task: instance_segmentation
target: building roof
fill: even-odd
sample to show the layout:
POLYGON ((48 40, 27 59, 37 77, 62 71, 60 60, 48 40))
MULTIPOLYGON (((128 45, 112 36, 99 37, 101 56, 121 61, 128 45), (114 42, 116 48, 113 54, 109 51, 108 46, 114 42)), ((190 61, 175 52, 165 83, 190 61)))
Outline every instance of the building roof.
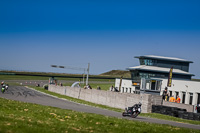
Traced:
POLYGON ((192 63, 194 62, 183 59, 171 57, 158 56, 152 55, 145 55, 143 56, 135 56, 135 58, 145 58, 154 59, 167 60, 174 61, 185 62, 192 63))
MULTIPOLYGON (((140 65, 140 66, 126 68, 129 70, 142 70, 149 71, 158 72, 169 73, 170 69, 170 68, 159 67, 153 66, 140 65)), ((173 69, 173 74, 189 75, 194 76, 195 76, 195 75, 188 72, 183 71, 178 69, 173 69)))

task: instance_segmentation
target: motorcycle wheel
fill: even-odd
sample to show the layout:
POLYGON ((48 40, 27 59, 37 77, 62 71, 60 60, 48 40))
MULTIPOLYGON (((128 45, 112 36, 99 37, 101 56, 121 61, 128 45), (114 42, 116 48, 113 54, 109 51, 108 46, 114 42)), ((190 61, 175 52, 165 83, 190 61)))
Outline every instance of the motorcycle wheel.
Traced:
POLYGON ((124 111, 122 114, 123 118, 124 117, 126 116, 124 111))
POLYGON ((137 112, 133 112, 131 116, 132 118, 136 118, 138 115, 138 113, 137 112))

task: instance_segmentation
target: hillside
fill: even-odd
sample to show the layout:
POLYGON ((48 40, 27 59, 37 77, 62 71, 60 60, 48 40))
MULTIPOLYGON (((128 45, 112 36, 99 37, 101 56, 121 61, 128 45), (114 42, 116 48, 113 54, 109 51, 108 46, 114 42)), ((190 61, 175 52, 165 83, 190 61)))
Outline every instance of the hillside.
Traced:
POLYGON ((113 70, 100 74, 102 76, 106 76, 119 77, 123 76, 123 78, 131 78, 131 74, 130 71, 120 70, 113 70))

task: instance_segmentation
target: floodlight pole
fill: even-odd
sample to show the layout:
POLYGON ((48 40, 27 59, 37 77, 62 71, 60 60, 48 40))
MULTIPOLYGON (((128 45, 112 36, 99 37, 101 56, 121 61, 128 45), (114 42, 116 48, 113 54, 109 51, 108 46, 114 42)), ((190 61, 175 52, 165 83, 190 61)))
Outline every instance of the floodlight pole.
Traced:
POLYGON ((86 85, 88 85, 89 72, 90 63, 88 63, 87 74, 86 85))
POLYGON ((88 68, 81 68, 67 67, 63 66, 51 65, 51 67, 57 68, 70 69, 80 70, 84 70, 83 79, 83 85, 84 83, 85 71, 87 71, 86 85, 88 85, 89 71, 90 63, 88 63, 88 68))
POLYGON ((84 84, 85 72, 86 69, 84 69, 83 80, 83 84, 84 84))

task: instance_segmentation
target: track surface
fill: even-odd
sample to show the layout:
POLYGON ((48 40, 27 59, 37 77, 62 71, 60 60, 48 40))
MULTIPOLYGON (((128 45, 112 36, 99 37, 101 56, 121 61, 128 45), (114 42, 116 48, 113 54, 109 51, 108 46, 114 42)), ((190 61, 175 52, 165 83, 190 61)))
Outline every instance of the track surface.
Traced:
POLYGON ((92 113, 99 114, 103 115, 108 116, 133 120, 141 121, 145 122, 162 124, 166 124, 179 127, 183 127, 187 128, 198 129, 200 130, 200 126, 198 125, 187 124, 174 122, 170 121, 156 119, 143 117, 138 116, 137 118, 124 117, 123 118, 121 113, 103 109, 93 107, 76 103, 70 101, 57 98, 28 88, 20 86, 10 86, 9 88, 4 94, 0 93, 0 97, 6 98, 8 99, 26 102, 31 103, 35 103, 37 104, 49 106, 72 110, 82 112, 92 113))

